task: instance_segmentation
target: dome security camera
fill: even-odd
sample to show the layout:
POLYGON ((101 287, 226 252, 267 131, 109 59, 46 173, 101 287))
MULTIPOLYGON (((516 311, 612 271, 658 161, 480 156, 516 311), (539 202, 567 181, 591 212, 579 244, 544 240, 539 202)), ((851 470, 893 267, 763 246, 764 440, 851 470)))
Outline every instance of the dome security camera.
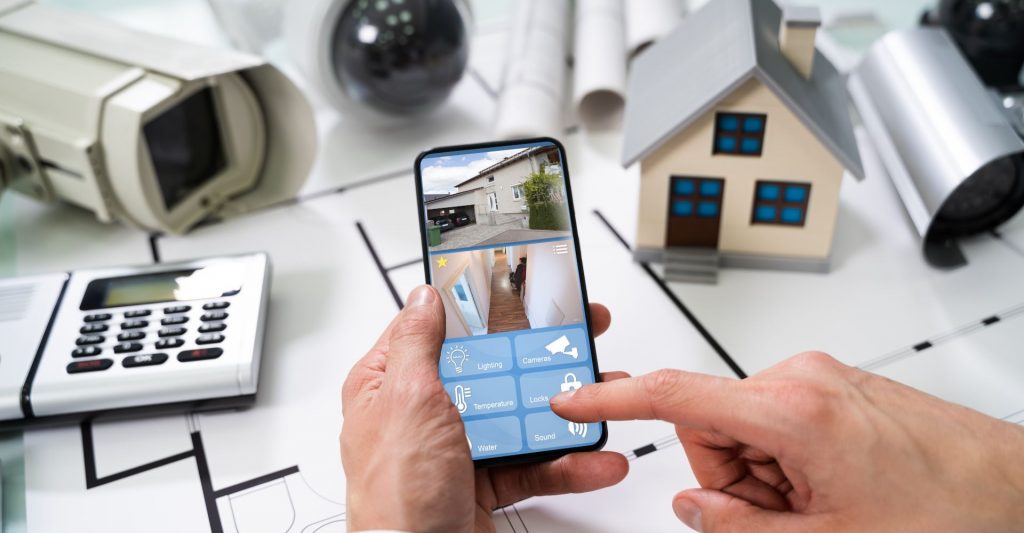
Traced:
POLYGON ((305 0, 286 4, 283 8, 284 37, 290 52, 303 74, 334 108, 368 123, 393 124, 436 110, 447 98, 464 73, 468 62, 471 13, 466 0, 305 0))
POLYGON ((297 88, 279 71, 254 56, 196 45, 133 30, 100 19, 24 0, 0 0, 0 137, 0 191, 6 188, 43 201, 61 200, 91 210, 101 222, 120 222, 154 231, 183 233, 208 216, 248 210, 292 195, 305 180, 315 155, 317 138, 312 109, 297 88))

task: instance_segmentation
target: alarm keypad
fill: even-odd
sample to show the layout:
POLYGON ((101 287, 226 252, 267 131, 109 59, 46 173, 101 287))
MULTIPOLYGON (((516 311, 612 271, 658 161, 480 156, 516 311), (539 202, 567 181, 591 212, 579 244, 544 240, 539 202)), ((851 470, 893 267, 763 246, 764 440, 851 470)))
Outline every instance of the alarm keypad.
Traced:
POLYGON ((104 353, 112 353, 121 356, 119 366, 127 369, 163 365, 170 359, 163 351, 183 347, 187 350, 179 353, 178 362, 202 361, 219 358, 223 353, 222 348, 210 346, 224 343, 229 315, 224 309, 230 306, 230 301, 220 300, 198 305, 158 305, 151 308, 131 309, 109 313, 90 313, 82 316, 79 336, 71 352, 72 362, 89 364, 67 366, 67 373, 72 374, 106 370, 119 362, 115 359, 98 358, 104 353), (116 336, 107 337, 100 334, 114 329, 118 331, 116 336), (200 346, 190 351, 187 346, 200 346), (190 321, 195 321, 195 326, 189 327, 190 321), (161 315, 152 319, 146 317, 161 315))

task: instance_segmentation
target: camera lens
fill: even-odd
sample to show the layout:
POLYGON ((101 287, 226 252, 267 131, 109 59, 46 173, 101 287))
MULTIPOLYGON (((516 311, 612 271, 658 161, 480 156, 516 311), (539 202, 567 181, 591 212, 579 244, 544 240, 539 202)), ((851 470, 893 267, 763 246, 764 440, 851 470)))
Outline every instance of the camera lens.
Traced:
POLYGON ((144 128, 145 138, 167 210, 172 209, 193 192, 226 168, 226 160, 211 89, 207 88, 195 93, 147 123, 144 128))
POLYGON ((428 111, 442 103, 462 76, 468 60, 468 31, 459 0, 351 0, 342 12, 334 34, 333 66, 337 78, 347 97, 354 102, 389 114, 396 115, 428 111))
POLYGON ((933 230, 938 234, 949 236, 957 236, 973 234, 991 229, 1013 216, 1024 203, 1024 165, 1021 156, 1001 158, 985 166, 959 185, 944 203, 935 220, 933 230))

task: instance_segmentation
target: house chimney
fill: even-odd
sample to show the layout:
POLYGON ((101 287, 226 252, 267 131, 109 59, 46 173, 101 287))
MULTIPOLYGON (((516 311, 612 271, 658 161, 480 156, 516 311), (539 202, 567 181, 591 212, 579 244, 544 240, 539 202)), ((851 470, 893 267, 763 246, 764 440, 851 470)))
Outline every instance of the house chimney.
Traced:
POLYGON ((783 13, 779 35, 779 44, 781 52, 805 79, 810 79, 812 71, 815 52, 815 40, 817 29, 821 24, 821 17, 820 10, 813 6, 787 6, 783 9, 783 13))

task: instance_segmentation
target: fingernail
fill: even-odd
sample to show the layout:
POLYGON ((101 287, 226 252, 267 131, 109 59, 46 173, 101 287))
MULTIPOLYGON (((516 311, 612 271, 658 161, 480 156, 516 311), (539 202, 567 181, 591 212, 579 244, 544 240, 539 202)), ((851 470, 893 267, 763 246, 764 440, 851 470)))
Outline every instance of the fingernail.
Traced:
POLYGON ((689 499, 683 498, 679 498, 673 504, 674 511, 678 518, 689 527, 697 532, 702 531, 701 524, 701 511, 699 507, 689 499))
POLYGON ((435 293, 429 286, 421 285, 412 291, 407 300, 406 305, 408 307, 415 307, 427 305, 432 303, 435 297, 435 293))
POLYGON ((555 404, 567 403, 571 398, 577 391, 579 389, 575 389, 570 391, 560 393, 555 396, 551 398, 550 403, 555 404))

